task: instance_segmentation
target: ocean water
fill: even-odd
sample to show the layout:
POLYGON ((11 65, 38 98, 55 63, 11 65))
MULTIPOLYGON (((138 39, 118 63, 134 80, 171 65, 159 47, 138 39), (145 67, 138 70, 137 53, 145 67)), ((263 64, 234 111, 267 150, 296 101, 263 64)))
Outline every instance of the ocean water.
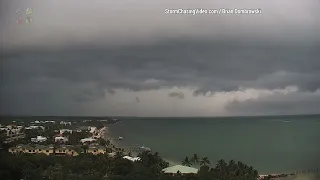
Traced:
POLYGON ((281 116, 277 117, 243 117, 221 118, 121 118, 121 122, 109 126, 109 134, 113 137, 124 136, 124 141, 116 141, 122 146, 144 145, 159 153, 163 157, 178 164, 182 161, 185 156, 190 156, 195 153, 202 157, 207 156, 213 165, 220 159, 241 161, 258 169, 260 174, 290 172, 312 168, 320 167, 320 116, 281 116))

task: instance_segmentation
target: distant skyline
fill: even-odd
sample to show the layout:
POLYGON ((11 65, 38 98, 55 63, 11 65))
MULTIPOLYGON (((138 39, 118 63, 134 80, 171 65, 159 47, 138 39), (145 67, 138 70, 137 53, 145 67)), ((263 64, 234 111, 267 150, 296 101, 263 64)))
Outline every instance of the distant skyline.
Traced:
POLYGON ((0 114, 20 115, 75 116, 145 116, 149 117, 228 116, 280 115, 301 114, 319 114, 320 100, 320 13, 318 9, 320 2, 316 0, 287 0, 279 1, 245 0, 240 2, 228 0, 208 1, 169 1, 125 0, 121 1, 99 0, 88 1, 82 0, 54 1, 18 0, 0 1, 1 42, 2 50, 1 63, 0 114), (239 15, 234 14, 222 15, 213 14, 197 15, 166 14, 164 9, 179 9, 190 9, 194 8, 213 9, 225 8, 230 9, 261 9, 261 14, 239 15), (32 8, 32 23, 18 25, 16 21, 16 12, 20 7, 24 13, 26 8, 32 8))

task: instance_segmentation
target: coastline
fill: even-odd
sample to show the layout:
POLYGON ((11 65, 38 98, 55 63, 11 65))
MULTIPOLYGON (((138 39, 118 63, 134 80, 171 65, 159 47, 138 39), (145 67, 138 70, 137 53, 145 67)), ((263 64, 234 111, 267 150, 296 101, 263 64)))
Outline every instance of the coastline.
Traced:
POLYGON ((126 148, 122 146, 117 138, 117 137, 110 136, 112 135, 110 133, 108 127, 106 127, 106 131, 105 131, 103 139, 104 138, 107 142, 109 139, 110 143, 115 147, 113 148, 123 148, 124 150, 124 154, 126 154, 126 155, 130 153, 132 154, 132 157, 136 157, 138 154, 138 152, 132 151, 127 150, 126 148))
MULTIPOLYGON (((281 171, 276 173, 268 172, 270 173, 263 173, 259 174, 259 178, 257 179, 262 179, 263 177, 270 176, 274 179, 280 180, 292 180, 298 177, 307 176, 315 174, 319 174, 319 171, 309 172, 311 169, 308 170, 296 171, 281 173, 281 171)), ((126 150, 125 153, 126 154, 130 152, 124 147, 126 147, 126 143, 125 140, 121 141, 118 140, 117 137, 112 136, 112 133, 110 133, 109 128, 107 132, 105 135, 106 140, 108 140, 117 148, 123 148, 126 150)), ((169 163, 169 166, 172 166, 181 164, 182 163, 172 160, 162 157, 165 161, 169 163)), ((131 151, 132 156, 135 157, 138 155, 138 152, 133 152, 131 151)))

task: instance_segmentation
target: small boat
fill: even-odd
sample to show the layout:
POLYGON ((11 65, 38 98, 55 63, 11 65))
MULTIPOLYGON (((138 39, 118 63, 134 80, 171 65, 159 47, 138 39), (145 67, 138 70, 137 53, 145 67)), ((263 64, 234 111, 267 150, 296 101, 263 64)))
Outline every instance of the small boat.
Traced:
POLYGON ((118 139, 119 140, 123 140, 123 137, 119 136, 118 139))
POLYGON ((138 148, 142 149, 140 150, 147 151, 151 151, 151 148, 143 146, 142 146, 138 148))
POLYGON ((281 120, 281 122, 288 123, 292 121, 281 120))

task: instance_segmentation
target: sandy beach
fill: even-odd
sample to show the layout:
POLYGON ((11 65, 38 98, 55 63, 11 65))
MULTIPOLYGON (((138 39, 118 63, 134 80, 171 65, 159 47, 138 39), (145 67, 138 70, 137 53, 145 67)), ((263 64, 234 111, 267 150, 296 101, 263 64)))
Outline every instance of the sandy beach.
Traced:
POLYGON ((276 178, 272 178, 275 180, 319 180, 320 178, 320 173, 307 173, 305 174, 299 174, 286 177, 276 178))

